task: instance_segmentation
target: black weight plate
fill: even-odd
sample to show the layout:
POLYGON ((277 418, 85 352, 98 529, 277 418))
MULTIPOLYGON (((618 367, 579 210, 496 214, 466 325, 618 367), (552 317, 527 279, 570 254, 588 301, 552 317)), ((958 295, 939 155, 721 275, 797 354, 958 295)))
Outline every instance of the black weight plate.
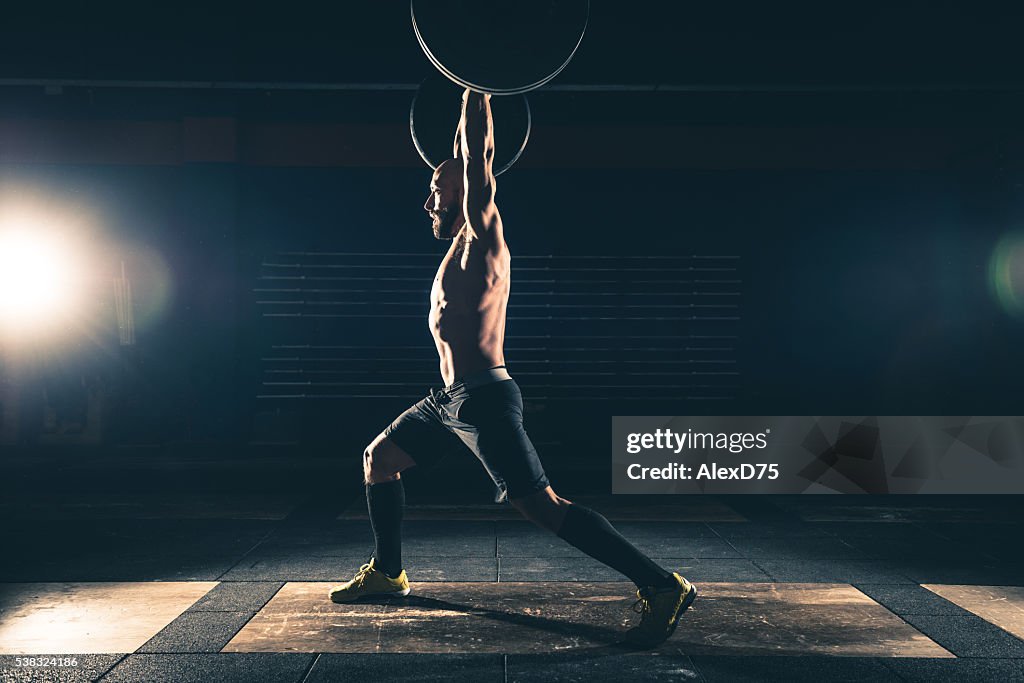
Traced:
MULTIPOLYGON (((454 143, 461 114, 463 89, 437 74, 424 80, 418 89, 410 109, 410 129, 413 141, 421 157, 431 168, 435 168, 443 161, 453 156, 454 143)), ((495 156, 493 164, 495 175, 501 174, 513 165, 525 149, 531 131, 531 113, 525 94, 516 97, 492 98, 491 103, 495 142, 495 156)))
POLYGON ((497 95, 519 94, 540 87, 556 76, 571 60, 585 32, 589 16, 589 0, 410 0, 413 26, 422 49, 441 73, 461 86, 497 95))

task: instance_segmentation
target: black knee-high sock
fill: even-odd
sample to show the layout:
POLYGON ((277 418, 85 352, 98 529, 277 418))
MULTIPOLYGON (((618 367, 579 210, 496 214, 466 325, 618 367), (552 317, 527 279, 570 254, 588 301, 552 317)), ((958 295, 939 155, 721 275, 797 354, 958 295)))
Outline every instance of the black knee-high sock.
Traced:
POLYGON ((404 487, 401 479, 393 481, 366 485, 366 494, 368 505, 369 516, 375 539, 374 566, 391 578, 395 578, 402 572, 401 543, 401 525, 405 499, 404 487))
POLYGON ((673 576, 643 554, 618 532, 612 526, 604 516, 586 507, 574 503, 569 506, 560 529, 556 535, 585 553, 625 575, 639 587, 653 586, 660 587, 674 584, 673 576))

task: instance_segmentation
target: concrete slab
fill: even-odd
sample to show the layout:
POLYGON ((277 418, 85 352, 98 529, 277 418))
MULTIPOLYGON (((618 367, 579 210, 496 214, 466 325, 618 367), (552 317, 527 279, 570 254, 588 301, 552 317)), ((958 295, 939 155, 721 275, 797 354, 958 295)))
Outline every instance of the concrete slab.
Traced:
POLYGON ((937 681, 954 681, 958 683, 991 683, 995 681, 1024 681, 1024 659, 980 659, 968 658, 946 659, 929 659, 907 658, 884 660, 883 665, 898 674, 901 680, 910 683, 933 683, 937 681))
POLYGON ((177 683, 208 683, 213 680, 219 683, 300 683, 316 656, 309 654, 260 653, 246 654, 221 654, 140 654, 129 656, 102 679, 104 683, 135 683, 139 681, 173 681, 177 683))
POLYGON ((303 683, 334 683, 338 681, 387 681, 391 683, 449 683, 453 681, 471 681, 475 683, 505 683, 504 657, 497 654, 426 654, 407 653, 403 654, 324 654, 319 657, 303 683))
POLYGON ((200 612, 185 611, 136 651, 139 653, 217 653, 253 616, 255 612, 230 612, 226 611, 200 612))
POLYGON ((690 658, 684 655, 663 653, 656 656, 591 649, 566 653, 536 654, 515 654, 507 656, 507 682, 512 683, 572 683, 614 681, 634 683, 677 683, 681 681, 698 681, 702 679, 690 658))
POLYGON ((923 587, 1012 634, 1024 640, 1024 586, 991 586, 926 584, 923 587))
POLYGON ((121 660, 126 655, 120 654, 112 654, 34 653, 35 662, 26 662, 24 657, 12 655, 0 655, 0 681, 15 683, 90 683, 96 680, 121 660))
MULTIPOLYGON (((763 683, 767 682, 788 683, 861 683, 868 680, 872 683, 899 682, 903 681, 895 673, 884 667, 880 658, 810 656, 788 657, 755 656, 739 657, 717 656, 699 656, 693 658, 695 668, 706 683, 763 683)), ((956 661, 952 660, 928 660, 933 661, 956 661)))
POLYGON ((937 615, 960 616, 968 614, 967 611, 918 585, 901 585, 856 583, 856 587, 873 599, 897 614, 904 615, 914 614, 925 615, 937 615))
POLYGON ((961 616, 911 615, 902 615, 906 621, 931 639, 959 657, 1000 658, 1024 658, 1024 642, 985 620, 972 614, 961 616))
POLYGON ((187 610, 191 612, 200 611, 258 612, 283 585, 283 582, 222 582, 187 610))
POLYGON ((959 558, 940 561, 924 559, 889 561, 899 568, 900 572, 916 583, 923 585, 935 584, 956 585, 989 585, 1012 586, 1020 584, 1022 575, 1021 567, 1017 564, 977 557, 973 560, 959 558))
POLYGON ((151 582, 95 583, 20 583, 0 584, 0 654, 75 653, 129 653, 136 650, 215 586, 215 582, 151 582))
MULTIPOLYGON (((636 591, 629 583, 414 583, 411 597, 339 606, 327 600, 328 583, 289 583, 224 647, 225 652, 501 653, 516 654, 585 651, 616 646, 625 630, 640 618, 630 610, 636 591)), ((658 653, 732 655, 811 655, 948 657, 953 656, 852 586, 808 584, 700 583, 701 597, 684 617, 674 637, 658 649, 658 653)))

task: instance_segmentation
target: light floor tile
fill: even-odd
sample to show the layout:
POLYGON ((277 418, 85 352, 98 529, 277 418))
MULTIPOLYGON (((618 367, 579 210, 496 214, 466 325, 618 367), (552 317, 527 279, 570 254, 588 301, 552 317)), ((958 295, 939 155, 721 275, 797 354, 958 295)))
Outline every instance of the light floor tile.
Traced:
POLYGON ((1024 587, 1016 586, 990 586, 925 584, 923 587, 995 625, 1019 638, 1024 639, 1024 587))
MULTIPOLYGON (((336 606, 327 599, 330 583, 288 583, 223 649, 227 652, 539 653, 589 649, 616 644, 624 630, 640 618, 629 609, 635 600, 635 587, 627 583, 413 583, 413 594, 404 599, 336 606)), ((861 592, 847 584, 700 583, 701 596, 690 611, 684 615, 674 636, 658 650, 665 653, 732 655, 830 655, 895 657, 952 657, 950 653, 861 592)))
POLYGON ((214 587, 217 582, 85 582, 79 583, 0 583, 0 654, 67 653, 130 653, 137 649, 214 587))

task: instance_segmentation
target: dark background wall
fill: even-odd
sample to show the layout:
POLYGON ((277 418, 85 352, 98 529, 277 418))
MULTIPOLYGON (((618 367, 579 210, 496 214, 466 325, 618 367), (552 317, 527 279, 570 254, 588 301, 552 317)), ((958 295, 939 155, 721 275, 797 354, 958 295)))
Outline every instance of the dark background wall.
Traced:
MULTIPOLYGON (((697 257, 731 257, 738 307, 729 321, 632 321, 619 309, 606 321, 576 320, 600 309, 556 309, 548 321, 517 308, 507 330, 518 337, 551 336, 542 352, 510 339, 508 361, 526 393, 534 438, 560 446, 567 423, 587 434, 581 443, 600 448, 612 414, 1012 414, 1019 412, 1024 324, 1000 306, 989 287, 988 264, 998 240, 1022 225, 1022 98, 1017 70, 1011 68, 1007 10, 940 4, 861 6, 844 14, 808 6, 770 12, 750 4, 711 11, 650 6, 645 14, 597 2, 584 49, 553 89, 532 94, 535 132, 521 162, 499 181, 499 200, 517 267, 527 269, 534 257, 553 257, 556 284, 609 257, 623 270, 607 292, 636 294, 645 268, 689 268, 697 257), (713 399, 652 374, 625 379, 626 361, 649 359, 654 370, 716 357, 737 374, 714 378, 713 399), (585 359, 608 360, 617 373, 604 380, 566 375, 585 359), (719 355, 701 355, 687 335, 728 337, 719 355), (602 353, 571 351, 570 336, 604 338, 602 353), (660 336, 657 352, 630 352, 629 336, 660 336), (554 362, 552 376, 528 375, 544 357, 554 362), (598 91, 572 90, 571 84, 604 84, 598 91), (577 381, 600 386, 558 392, 577 381)), ((444 246, 432 240, 422 207, 429 175, 412 149, 404 122, 414 85, 429 69, 408 32, 404 11, 389 8, 355 19, 231 15, 199 23, 65 20, 49 33, 7 30, 0 105, 0 179, 6 187, 40 187, 58 202, 93 206, 113 254, 127 261, 141 308, 157 300, 164 278, 171 284, 166 306, 139 324, 139 345, 127 356, 116 350, 112 330, 79 343, 78 351, 106 370, 117 399, 109 438, 129 442, 299 442, 358 448, 437 379, 425 318, 430 277, 444 246), (382 274, 412 263, 395 307, 408 317, 276 318, 263 290, 282 254, 293 252, 301 272, 327 265, 382 274), (349 385, 293 391, 316 398, 288 398, 265 384, 282 345, 351 345, 349 385), (232 80, 225 88, 208 88, 210 80, 232 80)), ((535 271, 514 269, 513 305, 528 304, 535 271)), ((686 288, 665 285, 651 303, 687 304, 686 288)))

